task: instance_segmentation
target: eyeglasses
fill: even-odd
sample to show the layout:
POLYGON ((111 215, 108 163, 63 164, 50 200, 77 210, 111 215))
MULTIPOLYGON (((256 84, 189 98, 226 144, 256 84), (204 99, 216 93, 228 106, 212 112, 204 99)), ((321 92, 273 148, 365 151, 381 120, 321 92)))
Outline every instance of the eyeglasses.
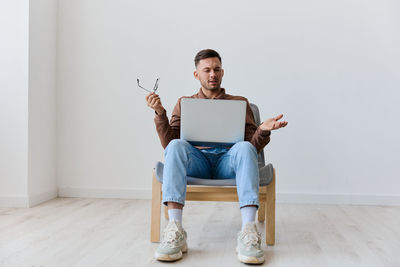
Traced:
POLYGON ((137 79, 137 83, 138 87, 139 87, 144 90, 150 93, 156 92, 158 88, 160 78, 157 78, 153 89, 153 92, 141 86, 139 82, 139 79, 137 79))

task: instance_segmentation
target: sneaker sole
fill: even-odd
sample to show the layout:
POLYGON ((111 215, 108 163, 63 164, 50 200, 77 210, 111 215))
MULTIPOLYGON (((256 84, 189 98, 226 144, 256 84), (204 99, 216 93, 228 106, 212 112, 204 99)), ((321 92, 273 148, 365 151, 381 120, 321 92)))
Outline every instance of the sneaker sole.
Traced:
POLYGON ((238 252, 238 250, 236 250, 237 256, 239 261, 243 263, 250 264, 260 264, 264 263, 265 259, 265 257, 264 256, 260 257, 248 256, 243 255, 238 252))
POLYGON ((186 253, 188 249, 186 244, 185 244, 181 251, 175 254, 160 254, 156 252, 155 255, 155 259, 161 261, 170 261, 168 262, 176 261, 181 259, 183 255, 182 253, 186 253))
POLYGON ((265 259, 263 255, 263 257, 256 258, 258 257, 250 257, 238 254, 238 258, 240 262, 248 264, 260 264, 264 263, 265 259))

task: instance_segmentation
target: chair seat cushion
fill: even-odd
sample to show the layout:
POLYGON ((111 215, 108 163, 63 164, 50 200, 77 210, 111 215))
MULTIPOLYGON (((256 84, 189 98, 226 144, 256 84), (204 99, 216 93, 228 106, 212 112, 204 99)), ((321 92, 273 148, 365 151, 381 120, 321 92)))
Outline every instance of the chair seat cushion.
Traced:
MULTIPOLYGON (((236 186, 236 179, 207 179, 187 176, 187 184, 190 185, 214 186, 236 186)), ((260 186, 265 186, 269 184, 272 180, 273 176, 273 164, 269 164, 260 168, 259 167, 260 186)), ((157 162, 155 168, 156 179, 161 183, 163 182, 163 172, 164 164, 161 162, 157 162)))

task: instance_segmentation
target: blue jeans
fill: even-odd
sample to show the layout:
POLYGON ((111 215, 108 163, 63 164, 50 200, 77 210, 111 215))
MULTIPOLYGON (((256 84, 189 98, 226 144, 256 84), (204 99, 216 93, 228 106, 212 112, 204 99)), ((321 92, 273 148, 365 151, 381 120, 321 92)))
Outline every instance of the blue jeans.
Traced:
POLYGON ((186 194, 187 176, 211 179, 220 179, 235 178, 240 207, 251 205, 259 206, 259 201, 258 197, 259 189, 259 181, 258 158, 256 148, 249 142, 245 141, 234 144, 230 149, 226 148, 216 148, 199 150, 183 139, 174 139, 168 145, 165 150, 165 162, 163 174, 163 183, 162 187, 163 195, 163 203, 170 202, 175 202, 184 205, 186 194))

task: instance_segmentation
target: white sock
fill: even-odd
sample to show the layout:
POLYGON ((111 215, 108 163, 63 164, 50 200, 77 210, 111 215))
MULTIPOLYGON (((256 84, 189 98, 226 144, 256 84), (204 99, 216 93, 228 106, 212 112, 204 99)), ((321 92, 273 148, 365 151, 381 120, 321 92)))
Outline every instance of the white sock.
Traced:
POLYGON ((257 207, 249 206, 245 206, 240 209, 242 217, 242 230, 247 223, 251 222, 255 222, 256 213, 257 211, 257 207))
POLYGON ((181 226, 182 224, 182 214, 183 210, 181 209, 168 209, 169 222, 170 221, 175 220, 180 222, 181 226))

